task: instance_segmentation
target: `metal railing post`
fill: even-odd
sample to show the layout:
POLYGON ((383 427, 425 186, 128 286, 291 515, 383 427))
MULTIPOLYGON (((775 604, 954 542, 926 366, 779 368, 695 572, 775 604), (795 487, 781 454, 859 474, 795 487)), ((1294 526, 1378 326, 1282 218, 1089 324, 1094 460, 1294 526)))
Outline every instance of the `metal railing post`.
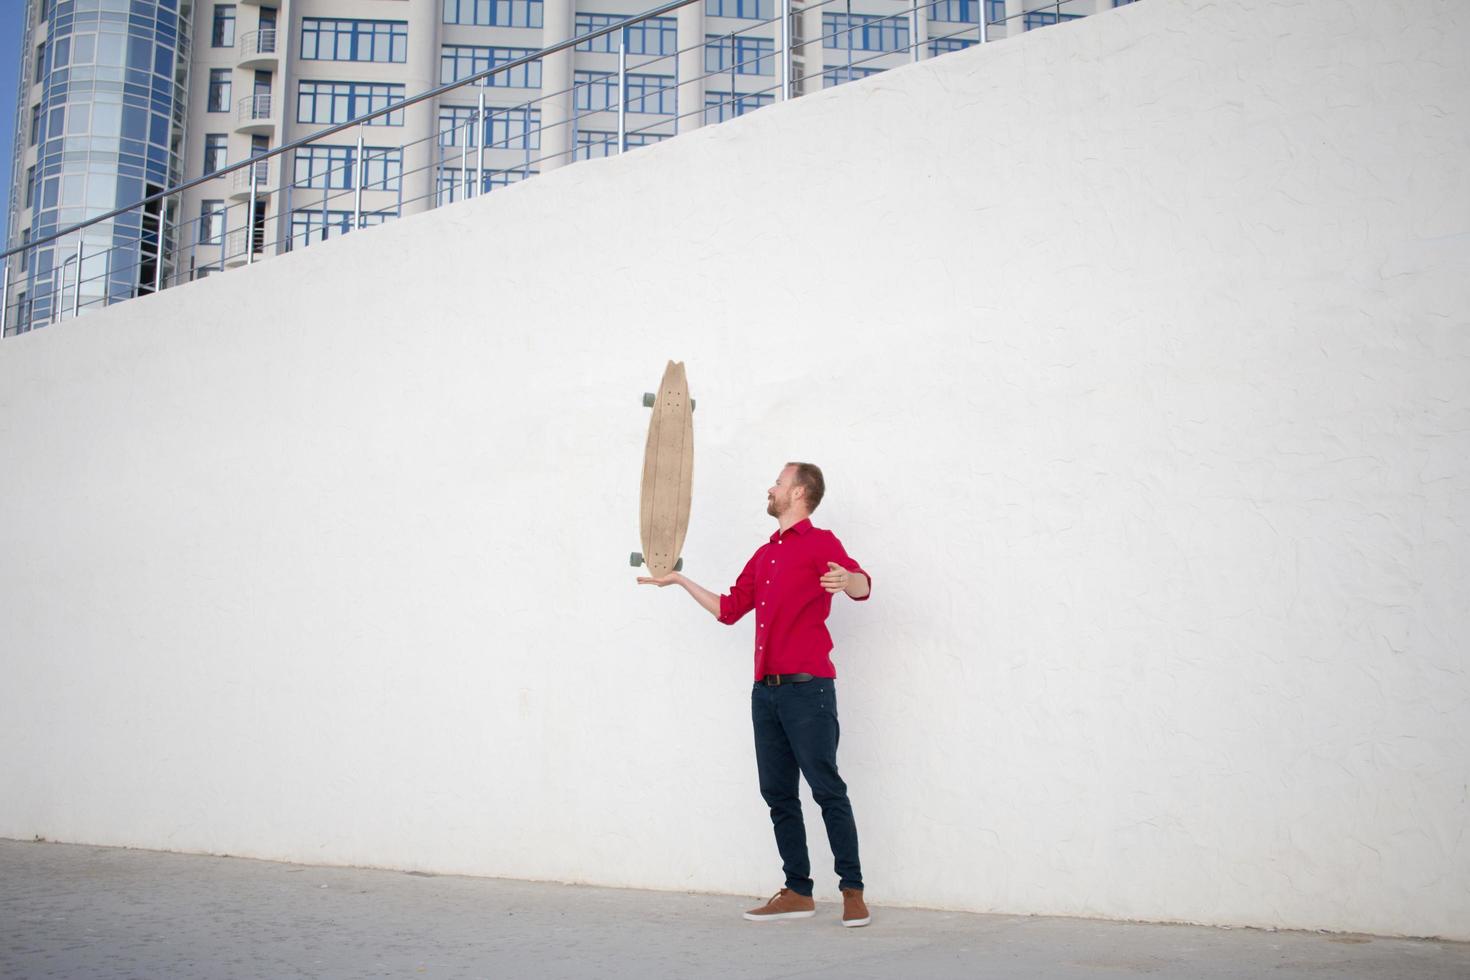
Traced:
POLYGON ((789 101, 791 97, 792 58, 791 35, 791 24, 792 12, 790 0, 780 0, 781 14, 780 49, 780 64, 781 78, 780 97, 782 101, 789 101))
POLYGON ((295 181, 294 176, 294 166, 287 166, 294 163, 294 150, 289 155, 283 154, 281 158, 281 176, 284 181, 289 171, 291 178, 285 185, 285 194, 284 207, 277 219, 284 221, 284 227, 286 231, 286 252, 292 252, 294 245, 294 238, 291 230, 293 225, 293 193, 295 181))
POLYGON ((166 210, 167 197, 160 202, 160 208, 158 218, 158 239, 154 285, 154 293, 161 291, 163 277, 166 210))
POLYGON ((9 262, 0 263, 0 339, 4 338, 8 314, 9 274, 9 262))
POLYGON ((245 226, 245 244, 247 260, 247 265, 253 264, 254 248, 254 235, 257 200, 258 167, 252 162, 250 173, 250 194, 245 226))
POLYGON ((922 11, 922 3, 916 0, 908 13, 908 22, 910 30, 910 62, 917 62, 922 60, 922 41, 920 35, 920 27, 922 11))
POLYGON ((358 230, 361 226, 363 181, 365 172, 364 165, 364 141, 362 129, 360 127, 356 145, 355 176, 354 212, 352 230, 358 230))
POLYGON ((619 34, 618 71, 618 154, 622 154, 626 148, 627 73, 626 69, 627 41, 627 31, 626 26, 619 34))
POLYGON ((470 140, 475 119, 471 118, 466 123, 465 140, 460 149, 460 174, 459 178, 460 190, 462 199, 468 199, 470 195, 470 177, 469 158, 470 140))
POLYGON ((82 259, 84 242, 79 238, 75 255, 77 266, 76 284, 74 290, 74 298, 72 314, 74 319, 79 315, 80 301, 80 289, 82 278, 82 259))
POLYGON ((728 36, 729 48, 727 52, 729 58, 730 70, 731 98, 730 118, 734 118, 739 115, 738 106, 738 97, 736 89, 737 74, 736 55, 736 34, 732 32, 728 36))
POLYGON ((979 42, 982 44, 988 43, 987 12, 986 7, 989 0, 976 0, 978 7, 977 16, 979 23, 979 42))
POLYGON ((474 124, 477 128, 474 133, 477 147, 477 160, 476 195, 484 192, 485 177, 484 166, 485 142, 485 92, 482 86, 479 92, 477 113, 474 124))
POLYGON ((51 309, 47 325, 56 323, 64 297, 66 266, 74 260, 74 256, 68 256, 63 262, 59 268, 53 267, 52 274, 52 284, 51 309))

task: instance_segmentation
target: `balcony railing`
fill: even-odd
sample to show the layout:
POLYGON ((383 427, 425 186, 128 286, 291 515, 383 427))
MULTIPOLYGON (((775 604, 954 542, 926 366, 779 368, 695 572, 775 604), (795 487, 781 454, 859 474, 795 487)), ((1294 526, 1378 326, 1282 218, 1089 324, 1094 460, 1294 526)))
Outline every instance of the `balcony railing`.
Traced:
POLYGON ((276 53, 277 31, 273 28, 267 28, 240 34, 238 41, 238 49, 241 56, 264 55, 272 55, 276 53))
POLYGON ((237 106, 237 123, 246 123, 254 121, 267 121, 271 119, 272 105, 272 96, 268 94, 256 94, 240 100, 237 106))
POLYGON ((233 191, 237 193, 248 193, 252 187, 252 177, 254 180, 254 186, 257 191, 264 191, 268 184, 270 171, 270 160, 262 159, 252 165, 236 171, 231 176, 233 191))
MULTIPOLYGON (((28 260, 35 249, 73 249, 83 228, 135 211, 172 215, 182 192, 224 177, 235 202, 215 216, 230 233, 200 235, 199 220, 165 220, 162 236, 155 231, 110 247, 106 261, 114 277, 100 295, 87 290, 79 308, 88 310, 189 281, 202 271, 229 268, 380 224, 402 215, 490 192, 561 165, 622 153, 781 101, 969 46, 986 43, 1104 9, 1104 0, 1023 0, 1007 17, 999 0, 890 0, 890 14, 851 13, 845 0, 773 0, 766 19, 711 17, 698 41, 680 50, 664 19, 697 0, 669 0, 661 5, 499 64, 474 61, 454 66, 466 75, 423 93, 389 103, 377 93, 346 95, 347 120, 139 201, 5 251, 6 269, 0 276, 0 321, 7 336, 48 322, 46 312, 61 303, 61 286, 28 260), (505 96, 521 88, 539 89, 543 59, 573 49, 580 51, 572 86, 507 106, 505 96), (437 103, 438 129, 397 146, 389 144, 383 117, 404 120, 406 107, 437 103), (11 278, 20 268, 27 271, 15 278, 25 305, 11 293, 11 278), (342 145, 348 131, 356 131, 356 146, 342 145), (277 185, 264 193, 272 172, 277 185), (249 195, 252 169, 257 195, 249 195)), ((262 93, 237 102, 236 131, 262 131, 275 122, 272 95, 262 93)), ((237 45, 241 58, 273 54, 279 41, 273 28, 241 34, 237 45)), ((334 95, 327 111, 342 109, 334 95)))

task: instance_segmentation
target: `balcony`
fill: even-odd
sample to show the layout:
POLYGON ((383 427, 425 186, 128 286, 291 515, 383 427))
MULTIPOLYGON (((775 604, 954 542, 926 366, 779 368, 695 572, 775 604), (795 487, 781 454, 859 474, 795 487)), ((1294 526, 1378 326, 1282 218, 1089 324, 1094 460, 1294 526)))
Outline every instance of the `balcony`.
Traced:
POLYGON ((277 32, 273 27, 242 33, 237 40, 237 67, 244 69, 273 69, 278 65, 277 40, 277 32))
POLYGON ((273 100, 271 94, 258 94, 240 100, 237 106, 237 115, 235 129, 236 133, 271 133, 276 125, 273 116, 273 100))
POLYGON ((231 230, 224 236, 224 267, 228 269, 248 264, 253 260, 257 261, 269 255, 274 250, 266 247, 266 225, 261 224, 252 231, 244 227, 231 230), (249 254, 252 249, 254 254, 249 254))
POLYGON ((258 198, 263 197, 268 193, 270 172, 270 160, 262 160, 252 165, 245 167, 231 174, 230 197, 235 200, 245 200, 250 197, 252 174, 255 179, 255 192, 258 198))

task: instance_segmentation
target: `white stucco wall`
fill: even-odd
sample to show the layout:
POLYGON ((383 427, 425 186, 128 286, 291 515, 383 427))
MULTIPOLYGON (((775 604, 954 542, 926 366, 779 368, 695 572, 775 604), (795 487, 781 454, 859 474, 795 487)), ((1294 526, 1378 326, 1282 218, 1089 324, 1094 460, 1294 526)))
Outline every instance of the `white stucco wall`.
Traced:
MULTIPOLYGON (((700 410, 687 574, 722 590, 771 528, 762 494, 785 459, 812 459, 827 469, 830 496, 817 515, 875 575, 874 601, 835 607, 844 771, 855 803, 873 903, 1470 938, 1470 616, 1470 339, 1468 318, 1470 12, 1451 0, 1152 0, 1109 14, 895 72, 607 161, 576 166, 488 196, 0 344, 0 835, 659 888, 768 893, 781 883, 747 731, 751 622, 721 628, 682 594, 633 585, 645 392, 671 357, 685 360, 700 410)), ((819 818, 808 805, 820 896, 836 892, 819 818)))

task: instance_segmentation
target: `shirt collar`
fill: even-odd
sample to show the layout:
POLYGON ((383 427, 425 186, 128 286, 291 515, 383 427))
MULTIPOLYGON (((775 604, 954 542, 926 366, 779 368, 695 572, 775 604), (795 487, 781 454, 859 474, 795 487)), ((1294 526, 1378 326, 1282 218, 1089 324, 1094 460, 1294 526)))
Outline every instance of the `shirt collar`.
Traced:
MULTIPOLYGON (((787 534, 805 534, 813 528, 809 518, 799 522, 788 529, 787 534)), ((771 543, 776 543, 782 536, 782 534, 779 530, 772 534, 770 538, 771 543)))

